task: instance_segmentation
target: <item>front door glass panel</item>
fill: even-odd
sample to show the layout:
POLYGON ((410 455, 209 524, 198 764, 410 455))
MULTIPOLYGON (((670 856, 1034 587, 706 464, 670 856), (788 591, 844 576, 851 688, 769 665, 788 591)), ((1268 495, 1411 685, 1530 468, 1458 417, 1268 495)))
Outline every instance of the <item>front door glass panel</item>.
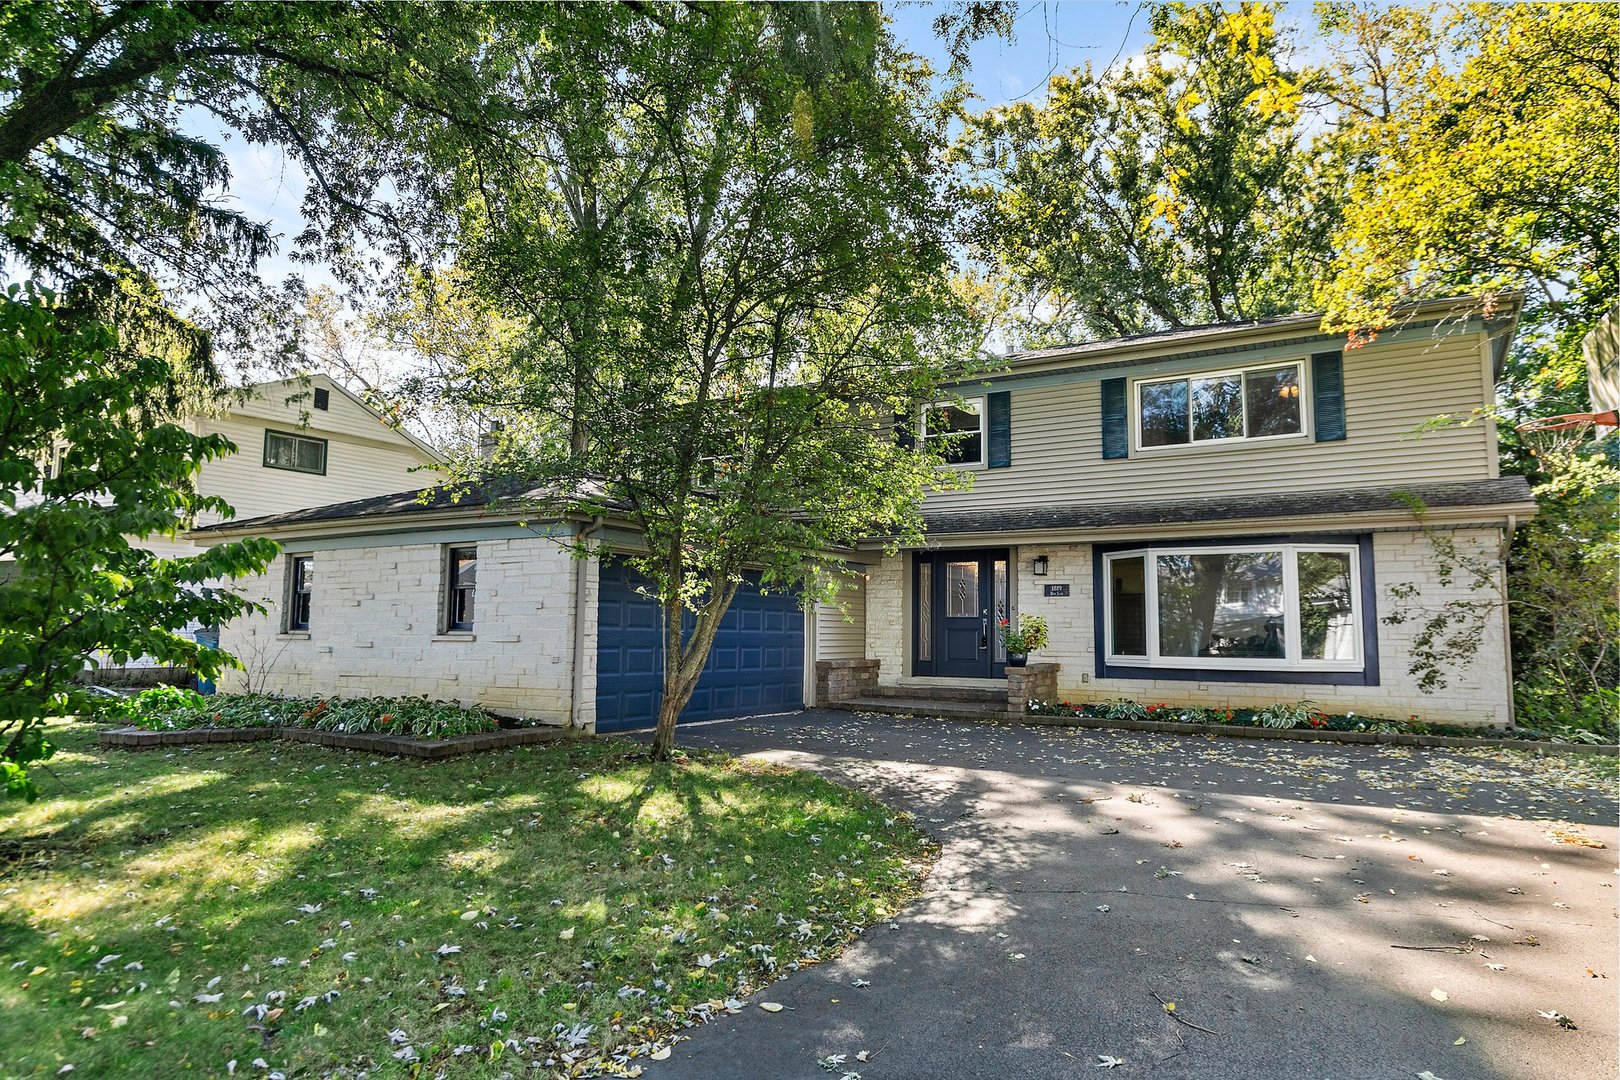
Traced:
POLYGON ((979 618, 979 562, 950 561, 946 563, 946 587, 947 591, 946 618, 979 618))

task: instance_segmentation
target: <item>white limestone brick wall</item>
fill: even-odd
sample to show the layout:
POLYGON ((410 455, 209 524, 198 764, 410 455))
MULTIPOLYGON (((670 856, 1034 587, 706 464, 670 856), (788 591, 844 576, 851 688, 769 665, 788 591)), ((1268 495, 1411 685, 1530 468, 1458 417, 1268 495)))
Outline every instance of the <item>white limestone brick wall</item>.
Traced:
POLYGON ((867 569, 866 602, 866 658, 881 660, 878 676, 881 685, 893 685, 909 672, 906 665, 909 652, 906 646, 910 630, 910 596, 905 584, 909 561, 908 555, 902 554, 890 557, 886 555, 867 569))
MULTIPOLYGON (((223 676, 221 690, 255 690, 292 695, 390 696, 415 695, 481 705, 498 713, 567 724, 570 720, 573 639, 573 560, 546 538, 476 540, 479 558, 474 632, 469 635, 440 634, 444 545, 420 544, 341 549, 286 545, 287 554, 308 552, 316 558, 309 635, 280 633, 287 555, 242 590, 266 605, 268 614, 237 620, 222 629, 222 648, 238 657, 248 669, 223 676)), ((593 564, 585 564, 588 575, 586 701, 594 706, 595 592, 593 564)), ((582 717, 594 722, 594 707, 582 717)))
MULTIPOLYGON (((1187 681, 1167 679, 1098 679, 1095 673, 1091 549, 1089 545, 1035 545, 1013 549, 1017 612, 1045 615, 1053 642, 1031 659, 1061 663, 1058 690, 1064 700, 1097 702, 1126 697, 1150 703, 1243 707, 1307 699, 1329 711, 1402 719, 1412 715, 1434 722, 1499 726, 1511 722, 1505 615, 1491 618, 1479 650, 1468 664, 1454 665, 1444 689, 1425 694, 1409 670, 1410 649, 1420 618, 1395 627, 1381 622, 1393 607, 1389 586, 1407 581, 1419 587, 1422 607, 1430 608, 1468 592, 1461 582, 1442 584, 1432 544, 1419 532, 1375 533, 1374 571, 1377 593, 1380 686, 1351 686, 1187 681), (1038 578, 1028 572, 1031 557, 1044 553, 1049 559, 1048 575, 1038 578), (1069 597, 1047 597, 1043 585, 1068 583, 1069 597)), ((874 567, 868 598, 868 656, 882 660, 881 681, 890 685, 901 677, 908 608, 901 587, 906 559, 897 557, 874 567)), ((1447 533, 1462 549, 1489 554, 1500 549, 1499 530, 1475 529, 1447 533)))

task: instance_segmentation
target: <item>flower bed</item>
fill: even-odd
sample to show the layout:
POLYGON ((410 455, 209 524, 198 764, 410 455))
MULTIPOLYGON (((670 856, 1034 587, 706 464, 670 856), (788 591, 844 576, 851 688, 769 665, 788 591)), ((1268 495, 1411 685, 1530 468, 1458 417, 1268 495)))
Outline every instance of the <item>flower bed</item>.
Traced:
POLYGON ((1576 728, 1541 729, 1517 728, 1507 732, 1426 722, 1413 715, 1405 720, 1361 716, 1352 712, 1338 714, 1325 712, 1309 701, 1273 704, 1259 709, 1146 704, 1126 698, 1103 703, 1083 703, 1031 701, 1027 709, 1030 716, 1074 717, 1104 720, 1260 728, 1283 730, 1296 729, 1341 732, 1469 738, 1492 735, 1518 740, 1607 746, 1616 742, 1614 732, 1598 733, 1576 728))
POLYGON ((484 709, 423 698, 288 698, 259 694, 204 696, 181 688, 162 687, 109 706, 107 715, 146 731, 178 731, 204 729, 299 728, 347 734, 375 734, 422 740, 445 739, 496 732, 501 723, 484 709))

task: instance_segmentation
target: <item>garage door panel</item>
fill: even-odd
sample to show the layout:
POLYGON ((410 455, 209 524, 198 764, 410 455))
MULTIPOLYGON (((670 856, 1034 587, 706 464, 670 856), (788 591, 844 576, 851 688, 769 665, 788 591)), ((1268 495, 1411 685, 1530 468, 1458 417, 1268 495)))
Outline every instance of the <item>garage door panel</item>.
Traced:
MULTIPOLYGON (((759 593, 757 578, 749 577, 723 619, 698 686, 682 715, 683 722, 801 708, 803 703, 804 617, 796 596, 759 593)), ((606 731, 649 726, 655 722, 663 678, 661 620, 656 603, 636 590, 646 582, 624 566, 607 563, 601 567, 598 614, 597 728, 606 731)))

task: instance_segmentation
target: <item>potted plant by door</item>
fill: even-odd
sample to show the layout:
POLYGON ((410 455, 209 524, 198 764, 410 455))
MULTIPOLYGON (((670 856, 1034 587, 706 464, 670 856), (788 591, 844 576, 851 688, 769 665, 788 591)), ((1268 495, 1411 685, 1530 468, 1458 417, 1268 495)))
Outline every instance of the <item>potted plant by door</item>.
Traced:
POLYGON ((1007 667, 1025 667, 1030 652, 1046 647, 1049 643, 1048 628, 1044 617, 1037 615, 1021 615, 1016 628, 1006 619, 1001 620, 999 629, 1007 655, 1007 667))

